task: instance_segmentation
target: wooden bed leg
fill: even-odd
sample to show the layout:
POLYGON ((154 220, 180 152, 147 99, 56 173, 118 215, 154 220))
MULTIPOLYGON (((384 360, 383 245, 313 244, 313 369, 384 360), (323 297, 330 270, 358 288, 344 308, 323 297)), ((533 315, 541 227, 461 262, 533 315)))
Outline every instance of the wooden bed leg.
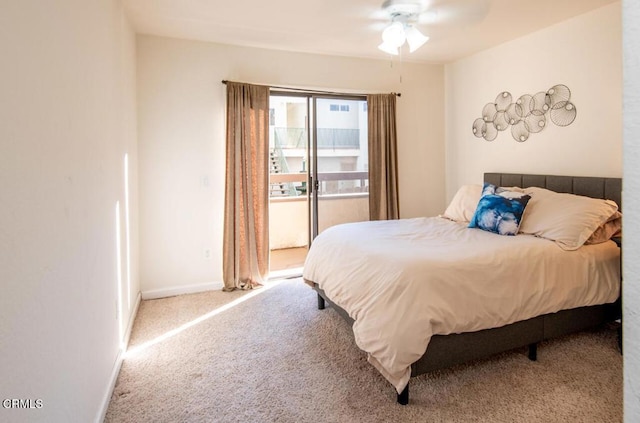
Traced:
POLYGON ((537 343, 532 343, 534 344, 529 344, 528 358, 532 361, 536 361, 537 359, 537 343))
POLYGON ((319 294, 317 294, 317 300, 318 306, 317 306, 319 310, 321 310, 325 309, 325 301, 323 297, 319 294))
POLYGON ((403 391, 399 394, 397 396, 397 402, 402 405, 407 405, 409 401, 409 384, 407 384, 403 391))

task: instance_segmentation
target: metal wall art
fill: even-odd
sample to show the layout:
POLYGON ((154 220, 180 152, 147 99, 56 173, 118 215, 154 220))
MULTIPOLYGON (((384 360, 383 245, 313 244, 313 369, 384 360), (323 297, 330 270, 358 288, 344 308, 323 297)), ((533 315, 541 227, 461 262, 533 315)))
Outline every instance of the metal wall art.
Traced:
POLYGON ((483 138, 487 141, 493 141, 500 131, 504 131, 511 127, 511 134, 516 141, 523 142, 529 138, 530 134, 542 131, 547 125, 548 120, 559 126, 568 126, 575 120, 577 112, 575 105, 570 101, 571 93, 567 86, 559 84, 552 87, 545 92, 539 92, 534 95, 525 94, 521 96, 513 103, 511 93, 504 91, 496 97, 495 102, 486 104, 482 111, 482 117, 477 119, 473 122, 472 131, 476 137, 483 138))

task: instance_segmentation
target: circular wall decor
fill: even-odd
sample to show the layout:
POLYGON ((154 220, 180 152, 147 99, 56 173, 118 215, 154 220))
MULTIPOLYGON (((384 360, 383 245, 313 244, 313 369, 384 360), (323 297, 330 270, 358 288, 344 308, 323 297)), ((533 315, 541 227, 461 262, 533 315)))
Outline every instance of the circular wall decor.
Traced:
POLYGON ((519 142, 525 142, 532 133, 538 133, 548 126, 549 121, 558 126, 564 127, 573 123, 577 115, 576 107, 571 101, 571 91, 566 85, 557 84, 545 91, 540 91, 533 95, 527 94, 522 95, 514 102, 511 93, 507 91, 500 92, 493 103, 488 103, 483 107, 481 117, 473 121, 472 130, 474 136, 490 141, 494 141, 499 132, 506 131, 510 126, 512 137, 519 142))

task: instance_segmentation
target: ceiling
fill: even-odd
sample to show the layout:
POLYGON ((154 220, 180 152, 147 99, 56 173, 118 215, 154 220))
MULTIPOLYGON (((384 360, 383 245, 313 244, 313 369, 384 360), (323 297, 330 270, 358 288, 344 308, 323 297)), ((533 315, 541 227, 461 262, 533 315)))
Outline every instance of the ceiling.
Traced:
MULTIPOLYGON (((376 48, 381 42, 381 32, 390 21, 382 7, 382 0, 123 0, 134 29, 139 33, 244 46, 320 54, 385 59, 390 57, 376 48)), ((423 2, 427 9, 416 26, 431 40, 413 54, 403 50, 402 60, 429 63, 447 63, 530 33, 619 0, 416 0, 423 2)))

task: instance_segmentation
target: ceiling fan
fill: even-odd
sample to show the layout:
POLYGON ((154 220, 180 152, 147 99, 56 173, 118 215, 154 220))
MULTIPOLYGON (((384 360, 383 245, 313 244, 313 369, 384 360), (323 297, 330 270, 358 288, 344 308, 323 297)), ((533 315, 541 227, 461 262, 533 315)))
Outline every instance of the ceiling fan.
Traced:
POLYGON ((382 7, 391 19, 391 23, 386 27, 382 33, 382 43, 377 47, 381 50, 392 55, 399 55, 399 48, 407 41, 411 52, 416 50, 430 39, 421 33, 414 25, 417 21, 420 14, 424 10, 424 6, 421 1, 401 0, 387 0, 383 3, 382 7))
POLYGON ((429 37, 423 34, 415 25, 420 24, 434 24, 453 23, 466 17, 476 21, 482 19, 488 11, 489 1, 485 0, 386 0, 382 5, 382 9, 387 18, 391 20, 382 33, 382 42, 377 48, 391 55, 398 55, 402 46, 407 42, 410 53, 414 52, 428 41, 429 37))

